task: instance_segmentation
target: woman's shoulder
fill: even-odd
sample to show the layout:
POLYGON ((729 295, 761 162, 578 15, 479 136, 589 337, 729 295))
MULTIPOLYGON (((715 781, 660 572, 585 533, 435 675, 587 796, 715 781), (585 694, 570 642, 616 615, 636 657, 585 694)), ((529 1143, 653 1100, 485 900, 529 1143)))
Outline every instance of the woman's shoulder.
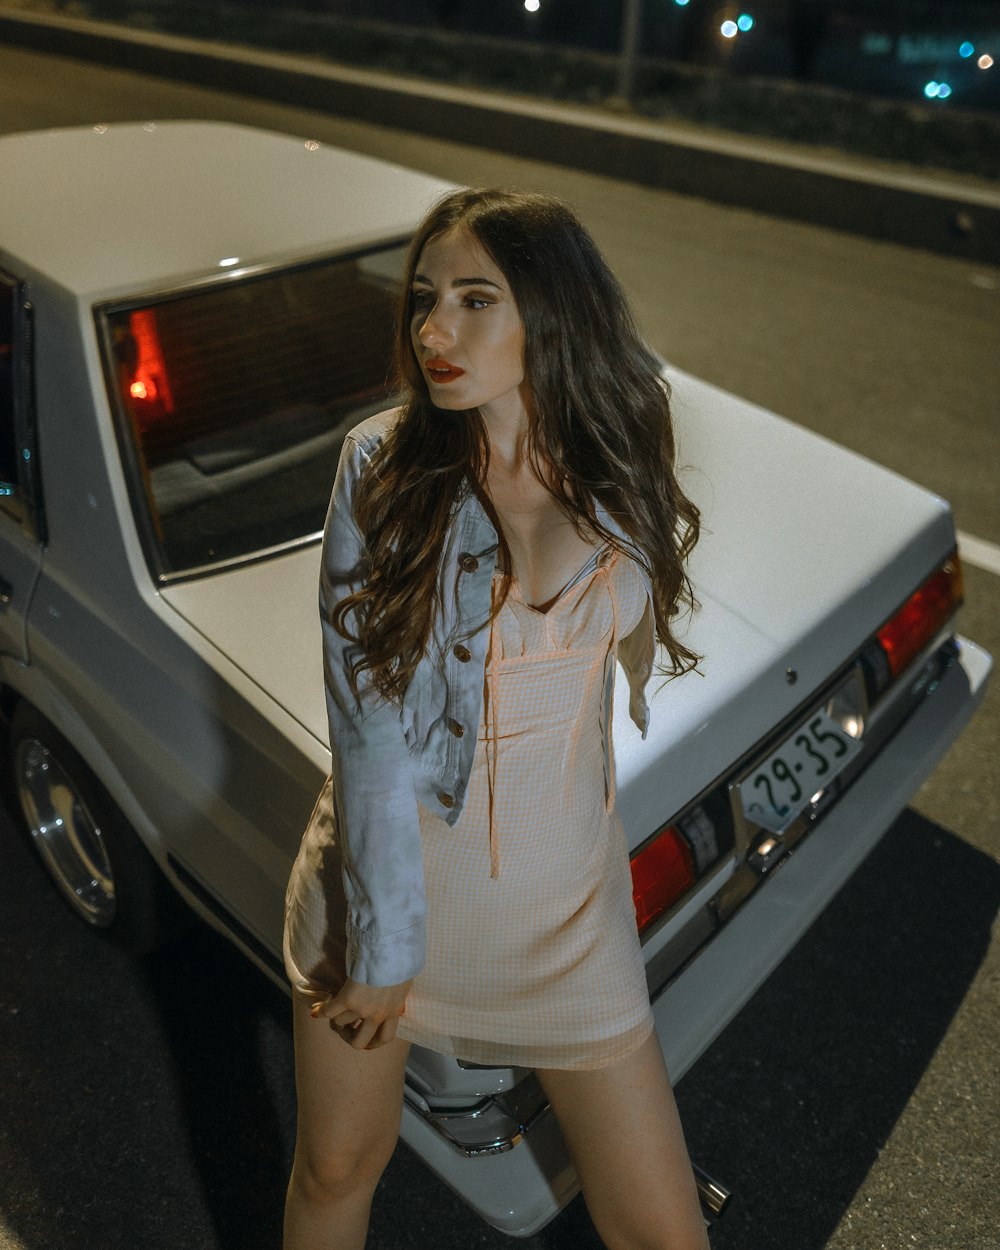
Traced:
POLYGON ((354 443, 367 454, 371 453, 385 438, 398 421, 403 411, 401 405, 368 417, 350 430, 345 439, 354 443))

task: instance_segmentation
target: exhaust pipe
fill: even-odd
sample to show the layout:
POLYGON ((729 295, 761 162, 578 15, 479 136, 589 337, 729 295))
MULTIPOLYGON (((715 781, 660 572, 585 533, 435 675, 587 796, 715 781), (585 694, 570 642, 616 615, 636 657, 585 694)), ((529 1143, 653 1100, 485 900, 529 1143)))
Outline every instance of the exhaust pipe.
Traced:
POLYGON ((730 1200, 731 1192, 696 1165, 692 1165, 699 1197, 703 1209, 709 1218, 714 1219, 720 1217, 724 1212, 730 1200))

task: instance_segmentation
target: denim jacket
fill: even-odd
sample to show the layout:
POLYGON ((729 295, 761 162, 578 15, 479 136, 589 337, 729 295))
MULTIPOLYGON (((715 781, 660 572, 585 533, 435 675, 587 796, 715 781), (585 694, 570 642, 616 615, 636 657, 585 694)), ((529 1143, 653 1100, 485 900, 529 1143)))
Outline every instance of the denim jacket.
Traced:
MULTIPOLYGON (((498 543, 495 530, 475 493, 467 488, 455 502, 440 562, 440 609, 433 619, 431 637, 400 705, 379 697, 363 673, 359 679, 360 704, 348 681, 353 648, 333 627, 330 615, 340 599, 360 587, 364 566, 363 541, 354 519, 353 494, 359 477, 396 415, 390 411, 368 419, 347 434, 341 454, 325 529, 320 590, 326 693, 331 745, 335 825, 341 849, 347 906, 347 972, 356 981, 376 985, 398 984, 414 977, 423 965, 425 946, 425 900, 418 802, 454 826, 461 814, 472 767, 482 710, 492 580, 498 543)), ((652 671, 654 648, 650 584, 639 561, 647 589, 647 610, 637 630, 619 642, 618 656, 630 681, 630 715, 645 736, 649 716, 644 691, 652 671)), ((609 655, 604 702, 605 769, 610 770, 610 721, 616 663, 609 655)), ((627 546, 629 540, 600 504, 597 518, 627 546)))

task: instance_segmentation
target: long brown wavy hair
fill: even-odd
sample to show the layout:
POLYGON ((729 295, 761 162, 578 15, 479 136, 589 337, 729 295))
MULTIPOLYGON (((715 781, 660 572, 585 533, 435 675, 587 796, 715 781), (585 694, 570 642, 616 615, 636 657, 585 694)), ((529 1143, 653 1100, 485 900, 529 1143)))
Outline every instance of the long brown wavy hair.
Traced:
POLYGON ((439 585, 439 563, 455 501, 468 489, 478 494, 497 532, 503 580, 492 611, 495 616, 511 586, 511 560, 502 525, 485 488, 490 446, 478 409, 455 413, 434 407, 411 344, 412 280, 426 243, 457 227, 469 231, 508 281, 524 328, 524 365, 531 396, 528 453, 534 472, 581 535, 595 535, 620 550, 623 542, 597 521, 594 500, 600 501, 630 539, 629 554, 643 562, 652 580, 656 636, 670 661, 660 667, 665 678, 696 668, 699 657, 673 634, 671 623, 680 611, 696 605, 684 564, 699 535, 699 512, 677 483, 669 391, 655 357, 642 343, 624 293, 586 230, 568 207, 549 197, 487 189, 454 191, 432 208, 410 246, 397 319, 395 371, 405 397, 400 413, 360 480, 354 499, 355 518, 366 547, 364 586, 340 601, 331 616, 337 631, 356 644, 353 685, 364 670, 383 697, 399 702, 431 637, 433 614, 444 588, 439 585))

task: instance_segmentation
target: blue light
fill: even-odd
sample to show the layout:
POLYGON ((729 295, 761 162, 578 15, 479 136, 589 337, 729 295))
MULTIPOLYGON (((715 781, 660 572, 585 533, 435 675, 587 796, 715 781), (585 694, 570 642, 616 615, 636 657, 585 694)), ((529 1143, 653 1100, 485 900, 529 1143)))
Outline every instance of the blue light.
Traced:
POLYGON ((737 24, 740 31, 746 32, 752 29, 755 23, 754 19, 751 15, 744 13, 739 16, 737 20, 737 24))
POLYGON ((725 20, 720 27, 720 32, 725 38, 730 39, 735 37, 739 31, 736 23, 730 20, 725 20))
POLYGON ((975 53, 975 48, 973 44, 966 40, 959 46, 959 55, 963 58, 969 58, 975 53))
POLYGON ((675 2, 678 6, 685 7, 689 2, 689 0, 675 0, 675 2))
POLYGON ((924 86, 924 93, 927 98, 932 99, 947 99, 952 93, 952 88, 948 83, 931 80, 924 86))

